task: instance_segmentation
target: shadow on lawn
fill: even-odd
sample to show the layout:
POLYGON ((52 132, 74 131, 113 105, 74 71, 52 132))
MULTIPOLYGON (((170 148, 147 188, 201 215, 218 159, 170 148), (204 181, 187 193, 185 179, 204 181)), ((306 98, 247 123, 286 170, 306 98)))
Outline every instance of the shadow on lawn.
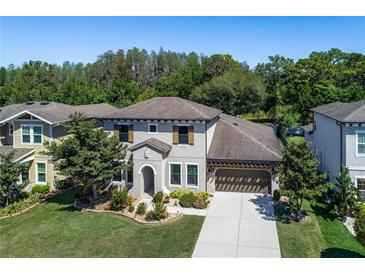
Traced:
POLYGON ((75 194, 78 190, 78 188, 76 187, 57 194, 43 202, 45 204, 55 204, 59 205, 59 211, 80 211, 80 210, 73 207, 73 205, 75 194))
POLYGON ((339 248, 328 248, 321 251, 321 258, 365 258, 362 254, 350 250, 339 248))
POLYGON ((320 203, 316 203, 311 205, 311 208, 316 216, 320 216, 326 221, 333 221, 338 218, 337 217, 336 215, 330 212, 330 207, 329 209, 328 205, 320 203))

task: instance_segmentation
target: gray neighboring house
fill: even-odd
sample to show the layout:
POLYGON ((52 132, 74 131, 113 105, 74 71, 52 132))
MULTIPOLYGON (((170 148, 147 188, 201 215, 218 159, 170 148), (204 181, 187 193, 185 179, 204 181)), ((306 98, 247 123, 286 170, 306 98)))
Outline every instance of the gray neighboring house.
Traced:
POLYGON ((330 181, 335 181, 340 171, 346 166, 350 171, 350 174, 355 185, 359 189, 361 198, 365 202, 365 100, 352 103, 345 103, 337 102, 310 109, 313 113, 313 123, 303 127, 305 134, 305 139, 310 142, 312 147, 316 149, 319 162, 319 169, 328 173, 330 181))
POLYGON ((133 168, 115 176, 114 180, 128 185, 135 197, 148 197, 159 191, 169 192, 179 188, 184 188, 194 191, 228 191, 262 193, 271 193, 278 188, 277 176, 274 171, 274 167, 278 165, 282 159, 281 149, 276 136, 270 127, 254 123, 224 114, 220 110, 176 97, 157 97, 104 115, 104 130, 118 137, 120 141, 128 144, 128 150, 127 161, 133 163, 133 168))

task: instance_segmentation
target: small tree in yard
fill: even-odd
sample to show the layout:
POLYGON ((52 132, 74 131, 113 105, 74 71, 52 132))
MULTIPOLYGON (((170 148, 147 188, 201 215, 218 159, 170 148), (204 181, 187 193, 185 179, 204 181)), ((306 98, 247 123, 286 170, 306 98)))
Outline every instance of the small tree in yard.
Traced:
POLYGON ((21 194, 21 190, 26 186, 28 182, 19 183, 19 177, 22 172, 25 166, 19 163, 11 162, 16 152, 15 150, 14 150, 7 154, 0 154, 0 206, 6 206, 10 203, 15 202, 19 198, 21 194))
POLYGON ((317 169, 317 161, 315 151, 308 151, 308 143, 304 140, 293 142, 289 141, 283 150, 283 162, 280 167, 279 180, 285 194, 290 198, 291 212, 291 218, 299 221, 306 216, 306 212, 303 209, 303 201, 306 199, 312 202, 315 198, 319 197, 330 188, 330 184, 325 182, 326 180, 326 174, 319 173, 317 169))
POLYGON ((353 184, 349 172, 348 168, 341 172, 337 178, 337 182, 338 190, 337 188, 334 194, 335 205, 334 206, 335 212, 338 216, 343 217, 344 217, 349 214, 350 209, 354 206, 357 201, 358 190, 356 188, 353 184))
POLYGON ((122 144, 115 138, 109 138, 103 130, 95 127, 96 122, 92 119, 88 119, 81 114, 77 113, 70 116, 71 122, 63 124, 65 128, 70 135, 59 142, 54 141, 50 143, 46 141, 45 145, 48 150, 46 154, 52 156, 52 160, 61 174, 74 180, 82 185, 84 189, 84 193, 92 186, 93 194, 93 198, 97 199, 97 190, 104 188, 106 182, 112 179, 113 176, 122 169, 127 168, 130 166, 122 161, 125 157, 127 152, 127 146, 122 144))

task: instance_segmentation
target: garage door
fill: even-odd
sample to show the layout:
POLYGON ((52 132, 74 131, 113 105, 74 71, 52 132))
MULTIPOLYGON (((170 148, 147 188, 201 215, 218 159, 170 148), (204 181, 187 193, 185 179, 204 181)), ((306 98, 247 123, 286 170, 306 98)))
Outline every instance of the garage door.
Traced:
POLYGON ((268 171, 260 170, 229 169, 218 169, 215 174, 215 185, 216 191, 235 192, 263 193, 271 193, 271 176, 268 171))

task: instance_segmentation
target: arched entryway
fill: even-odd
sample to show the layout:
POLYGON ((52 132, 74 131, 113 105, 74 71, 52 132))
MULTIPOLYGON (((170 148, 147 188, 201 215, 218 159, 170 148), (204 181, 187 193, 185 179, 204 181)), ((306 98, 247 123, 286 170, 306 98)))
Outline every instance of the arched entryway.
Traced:
POLYGON ((143 182, 144 192, 152 196, 154 195, 155 191, 154 180, 154 176, 155 174, 153 169, 149 166, 144 166, 141 171, 142 175, 143 182))

